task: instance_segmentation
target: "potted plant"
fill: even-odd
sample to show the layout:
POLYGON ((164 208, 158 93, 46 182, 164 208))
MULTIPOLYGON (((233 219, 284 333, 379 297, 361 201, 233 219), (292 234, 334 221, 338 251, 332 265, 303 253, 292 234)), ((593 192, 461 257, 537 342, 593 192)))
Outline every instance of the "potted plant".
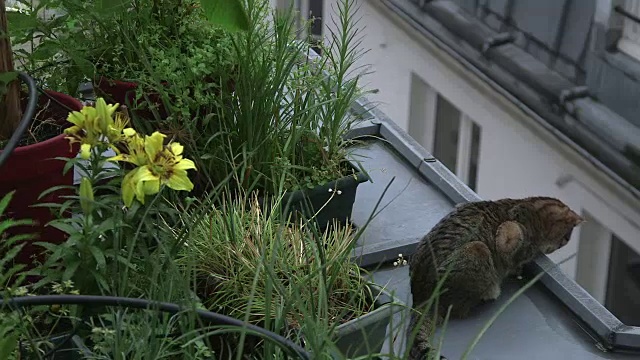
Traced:
POLYGON ((80 146, 80 159, 68 159, 69 165, 76 165, 81 178, 79 186, 63 206, 79 216, 54 220, 51 224, 69 234, 69 239, 60 244, 35 243, 46 248, 49 257, 38 270, 43 279, 37 285, 46 283, 72 281, 83 294, 96 294, 112 291, 119 286, 108 273, 123 266, 126 275, 135 262, 148 256, 152 249, 163 243, 163 231, 158 220, 172 215, 164 200, 157 198, 165 187, 178 191, 190 191, 193 187, 187 171, 195 168, 193 161, 183 157, 183 146, 176 142, 165 142, 166 135, 156 132, 150 135, 140 134, 130 126, 126 110, 117 104, 108 104, 100 97, 94 105, 88 105, 69 114, 68 121, 72 125, 64 130, 67 142, 80 146), (115 156, 106 155, 109 148, 115 152, 115 156))
POLYGON ((363 94, 358 85, 361 76, 355 64, 360 52, 356 49, 357 31, 353 18, 351 1, 339 1, 336 21, 340 26, 324 47, 323 58, 309 59, 310 44, 296 40, 295 14, 291 12, 277 12, 269 22, 270 8, 267 1, 254 1, 248 8, 251 27, 245 32, 236 34, 233 38, 236 67, 233 92, 221 92, 220 105, 213 108, 215 121, 208 121, 204 127, 195 121, 186 131, 199 134, 190 150, 193 157, 198 158, 202 175, 214 185, 231 175, 233 190, 239 194, 256 191, 265 198, 287 191, 289 207, 309 218, 313 216, 322 228, 335 219, 344 224, 350 215, 357 185, 369 179, 349 157, 349 143, 344 138, 356 118, 350 111, 353 102, 363 94))
MULTIPOLYGON (((278 213, 264 214, 254 196, 251 205, 241 200, 230 201, 221 206, 212 206, 209 213, 192 226, 179 258, 180 263, 193 268, 196 275, 196 293, 207 308, 268 328, 306 346, 311 352, 317 346, 318 332, 327 334, 342 354, 350 358, 364 354, 379 353, 386 338, 386 330, 392 316, 402 308, 399 301, 381 288, 367 282, 363 270, 349 260, 359 235, 349 226, 322 232, 300 222, 292 223, 283 222, 278 213)), ((193 218, 192 213, 186 212, 185 219, 193 218)), ((257 344, 249 344, 252 349, 257 344)))
POLYGON ((157 0, 137 1, 128 12, 114 5, 106 9, 92 9, 77 0, 62 0, 68 21, 74 20, 75 31, 70 32, 65 28, 56 33, 60 39, 72 39, 60 66, 62 75, 79 68, 85 76, 93 77, 96 68, 100 79, 103 75, 118 81, 129 78, 128 83, 100 80, 101 84, 113 84, 120 89, 136 89, 135 99, 119 96, 119 102, 130 103, 135 127, 148 133, 158 130, 185 145, 185 151, 196 163, 200 171, 195 179, 196 195, 201 196, 231 176, 233 192, 257 191, 264 196, 270 196, 284 190, 292 193, 289 208, 315 219, 323 227, 336 219, 343 223, 348 220, 358 184, 369 178, 347 160, 346 144, 343 138, 355 118, 349 111, 351 104, 362 94, 357 84, 361 74, 355 73, 357 31, 350 1, 340 2, 338 20, 340 27, 323 50, 325 57, 315 61, 307 60, 310 44, 295 41, 295 15, 291 12, 277 13, 273 18, 275 26, 270 25, 271 9, 267 0, 247 2, 246 32, 230 32, 228 27, 213 30, 204 19, 204 15, 211 14, 210 1, 200 1, 201 8, 193 7, 194 1, 168 1, 166 6, 156 6, 157 0), (139 104, 147 113, 137 120, 135 109, 139 104))
MULTIPOLYGON (((130 109, 134 121, 161 120, 169 116, 169 110, 165 108, 160 95, 154 87, 164 87, 193 72, 200 82, 204 79, 208 84, 190 89, 192 96, 197 93, 201 95, 219 86, 217 73, 231 70, 228 48, 227 32, 241 30, 249 26, 242 2, 238 0, 139 0, 131 2, 117 1, 89 3, 77 0, 42 0, 35 4, 30 0, 22 0, 36 8, 34 12, 55 10, 61 15, 53 19, 40 19, 33 15, 25 15, 15 20, 19 27, 27 33, 33 32, 34 26, 41 34, 38 43, 31 45, 37 52, 51 54, 49 48, 61 49, 61 44, 67 45, 52 58, 39 57, 35 63, 31 54, 25 54, 26 63, 35 69, 39 69, 49 75, 49 82, 63 88, 75 88, 77 83, 86 79, 93 81, 96 92, 109 101, 125 105, 130 109), (158 72, 161 76, 157 83, 148 76, 149 71, 158 72)), ((193 111, 198 109, 182 103, 179 108, 193 111)), ((144 128, 136 123, 139 129, 151 132, 153 128, 144 128)))
MULTIPOLYGON (((64 240, 64 234, 54 228, 45 225, 54 218, 48 209, 33 207, 37 202, 60 203, 63 196, 69 193, 64 190, 51 191, 39 198, 44 191, 55 186, 70 186, 73 182, 73 171, 64 172, 65 162, 55 158, 73 158, 76 153, 64 138, 62 131, 68 111, 81 109, 80 102, 67 95, 47 90, 39 97, 35 82, 28 75, 14 71, 11 43, 8 33, 5 0, 0 0, 0 147, 3 160, 0 182, 0 195, 16 190, 13 199, 7 211, 8 215, 16 219, 34 219, 34 225, 25 225, 11 229, 11 234, 28 233, 35 233, 39 239, 47 242, 58 243, 64 240), (27 94, 21 91, 20 81, 26 83, 28 90, 27 94)), ((32 262, 31 256, 37 252, 32 244, 26 244, 21 254, 17 257, 17 261, 27 264, 32 262)))
MULTIPOLYGON (((168 198, 160 195, 164 186, 186 191, 191 187, 186 171, 194 164, 181 156, 182 146, 176 143, 165 143, 159 132, 145 137, 128 127, 125 113, 119 112, 117 104, 110 105, 100 98, 94 105, 68 115, 72 125, 64 131, 71 142, 80 144, 80 155, 88 159, 88 165, 81 166, 82 182, 66 205, 79 216, 57 220, 55 224, 69 233, 69 240, 60 245, 42 244, 49 252, 48 260, 38 269, 44 280, 30 287, 32 296, 9 300, 9 304, 42 304, 30 319, 43 319, 33 324, 39 332, 31 334, 27 344, 48 352, 84 350, 106 356, 113 351, 178 351, 203 351, 202 347, 220 351, 217 345, 221 335, 225 345, 255 344, 250 353, 274 354, 272 348, 246 333, 228 334, 229 329, 202 328, 208 335, 203 337, 198 321, 188 321, 176 328, 174 320, 149 312, 133 317, 130 311, 114 311, 110 306, 132 302, 143 308, 165 308, 160 302, 179 302, 186 309, 199 307, 201 301, 212 310, 254 324, 297 342, 315 354, 332 353, 334 347, 348 355, 379 351, 390 318, 400 307, 380 289, 366 282, 359 268, 348 260, 359 235, 348 227, 322 233, 312 226, 282 222, 278 211, 266 218, 255 201, 249 206, 237 198, 221 209, 206 204, 225 202, 217 201, 179 210, 176 218, 168 198), (104 162, 127 162, 134 166, 114 168, 102 166, 104 162), (54 319, 83 320, 66 322, 66 328, 57 331, 59 322, 47 318, 53 314, 54 319), (116 148, 118 155, 108 158, 103 154, 106 147, 116 148), (214 292, 202 284, 220 277, 226 281, 213 281, 214 292), (350 345, 351 340, 368 346, 357 349, 350 345), (81 293, 81 296, 47 296, 53 294, 81 293), (103 296, 110 294, 127 294, 127 298, 103 296), (196 339, 204 340, 206 344, 196 347, 196 339)), ((22 288, 12 287, 8 294, 13 297, 25 294, 22 288)))

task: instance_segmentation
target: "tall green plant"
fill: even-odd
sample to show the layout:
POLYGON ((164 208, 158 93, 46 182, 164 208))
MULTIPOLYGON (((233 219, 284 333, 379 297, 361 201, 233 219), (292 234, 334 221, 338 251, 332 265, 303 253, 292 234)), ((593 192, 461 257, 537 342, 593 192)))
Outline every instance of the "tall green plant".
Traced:
MULTIPOLYGON (((352 1, 342 1, 336 10, 341 26, 333 32, 325 51, 329 57, 310 60, 307 56, 311 50, 310 44, 296 40, 296 27, 295 14, 292 9, 272 14, 267 1, 255 0, 246 2, 251 25, 248 31, 236 34, 232 38, 232 51, 237 62, 233 72, 220 82, 232 81, 233 89, 222 88, 215 106, 208 107, 215 115, 179 123, 185 133, 196 135, 188 150, 200 161, 203 174, 214 183, 222 176, 235 169, 236 187, 245 191, 257 190, 263 193, 276 193, 284 189, 289 190, 316 186, 352 173, 346 164, 347 144, 343 138, 356 118, 350 110, 355 100, 363 93, 357 85, 362 73, 358 73, 355 63, 360 53, 359 31, 352 1)), ((183 92, 193 85, 180 84, 183 92)), ((181 93, 177 88, 172 94, 181 93)), ((174 99, 166 94, 165 99, 174 99)))
POLYGON ((321 46, 323 50, 319 65, 315 65, 316 71, 320 71, 327 76, 320 84, 318 91, 318 97, 323 101, 329 102, 329 106, 320 107, 316 125, 319 129, 320 138, 324 139, 328 157, 331 158, 343 155, 345 143, 344 136, 358 118, 351 111, 355 101, 366 93, 361 87, 360 80, 366 73, 363 66, 358 66, 357 63, 366 52, 362 50, 362 36, 359 29, 358 8, 353 0, 339 0, 337 4, 336 14, 332 21, 335 27, 331 26, 326 27, 328 34, 328 40, 321 46))
MULTIPOLYGON (((5 211, 14 194, 15 193, 11 192, 3 196, 0 200, 0 294, 3 300, 9 295, 5 292, 7 288, 17 288, 23 282, 25 275, 20 272, 24 267, 24 265, 18 264, 14 264, 14 260, 24 245, 22 241, 28 240, 32 237, 27 234, 9 237, 6 232, 16 226, 33 224, 30 220, 14 220, 6 217, 5 211)), ((18 318, 14 317, 7 317, 0 314, 0 354, 9 359, 17 358, 16 351, 20 334, 20 323, 18 318)))
POLYGON ((19 85, 16 80, 16 75, 14 69, 11 42, 9 35, 5 0, 0 0, 0 140, 6 139, 10 138, 20 122, 21 116, 19 85))
POLYGON ((109 273, 119 268, 126 273, 130 271, 132 259, 147 256, 152 248, 163 242, 167 229, 161 227, 163 217, 171 216, 170 208, 157 194, 166 187, 179 191, 190 191, 193 187, 186 170, 194 169, 193 162, 182 157, 182 146, 177 143, 164 144, 164 135, 156 132, 149 136, 142 136, 127 126, 127 116, 116 111, 118 104, 108 106, 103 98, 99 98, 95 106, 86 106, 79 112, 72 112, 69 116, 69 122, 74 125, 65 130, 71 143, 80 143, 80 156, 89 162, 85 165, 77 159, 68 160, 67 168, 76 165, 83 175, 76 197, 63 204, 47 204, 43 206, 59 208, 61 212, 72 210, 81 215, 52 221, 51 225, 67 233, 69 238, 62 244, 38 243, 50 252, 44 267, 41 283, 73 281, 84 294, 119 291, 118 285, 110 281, 109 273), (116 156, 108 157, 103 154, 110 148, 117 152, 116 156), (133 246, 130 242, 142 236, 146 240, 133 246), (122 166, 113 166, 117 162, 122 166), (96 200, 96 193, 100 194, 96 200))

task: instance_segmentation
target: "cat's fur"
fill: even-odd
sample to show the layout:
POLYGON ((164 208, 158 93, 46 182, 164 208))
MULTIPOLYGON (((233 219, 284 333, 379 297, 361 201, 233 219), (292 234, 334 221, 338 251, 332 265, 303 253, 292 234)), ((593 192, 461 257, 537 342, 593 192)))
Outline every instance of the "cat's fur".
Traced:
POLYGON ((449 268, 449 272, 442 287, 445 291, 438 298, 438 307, 432 306, 429 312, 422 316, 412 312, 408 335, 410 339, 416 325, 420 322, 420 327, 409 354, 411 360, 426 359, 431 348, 429 340, 433 327, 441 321, 451 305, 451 318, 465 317, 471 309, 483 301, 496 299, 500 294, 501 283, 506 277, 518 273, 523 265, 531 261, 541 252, 548 254, 567 244, 574 227, 584 220, 558 199, 546 197, 532 197, 532 198, 474 202, 460 205, 444 218, 422 239, 410 261, 411 288, 414 310, 423 311, 439 281, 449 268), (436 311, 435 324, 431 322, 436 311))

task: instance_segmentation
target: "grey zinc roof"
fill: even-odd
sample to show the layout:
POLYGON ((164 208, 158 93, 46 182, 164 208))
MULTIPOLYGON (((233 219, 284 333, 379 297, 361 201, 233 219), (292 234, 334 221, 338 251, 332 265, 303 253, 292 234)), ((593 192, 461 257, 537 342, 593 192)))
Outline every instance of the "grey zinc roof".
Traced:
MULTIPOLYGON (((362 163, 373 181, 359 185, 351 219, 358 227, 365 224, 381 199, 377 215, 365 229, 363 238, 354 253, 354 259, 364 267, 371 269, 374 281, 390 290, 407 305, 411 305, 408 266, 392 266, 399 253, 410 257, 421 237, 458 203, 480 200, 476 195, 386 116, 378 111, 369 112, 351 135, 364 141, 354 149, 353 158, 362 163)), ((572 280, 565 275, 546 256, 542 255, 528 267, 523 280, 512 279, 505 286, 501 297, 496 301, 480 308, 468 319, 451 321, 447 327, 443 343, 444 355, 451 359, 458 359, 480 330, 501 306, 538 272, 545 272, 541 280, 511 303, 484 335, 468 359, 631 359, 640 357, 640 328, 625 326, 572 280)), ((403 328, 394 344, 386 343, 386 349, 393 345, 397 355, 404 345, 403 328)), ((391 323, 396 325, 408 315, 404 311, 391 323)))
POLYGON ((586 55, 588 51, 591 26, 596 0, 539 0, 535 1, 519 0, 453 0, 464 10, 497 31, 508 31, 514 33, 518 39, 518 45, 553 69, 578 83, 583 83, 586 64, 586 55))

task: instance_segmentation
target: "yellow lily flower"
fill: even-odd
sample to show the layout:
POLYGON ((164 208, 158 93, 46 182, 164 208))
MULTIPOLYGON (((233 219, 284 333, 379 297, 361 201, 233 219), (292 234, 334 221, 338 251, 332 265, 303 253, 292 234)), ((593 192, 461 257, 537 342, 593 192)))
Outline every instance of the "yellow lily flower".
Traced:
POLYGON ((122 189, 123 201, 127 207, 131 206, 134 197, 143 204, 146 195, 152 195, 158 193, 161 185, 166 185, 175 190, 189 191, 193 189, 193 184, 188 177, 187 170, 196 168, 192 160, 182 158, 183 146, 177 143, 172 143, 165 146, 164 141, 165 135, 155 131, 151 136, 145 136, 144 140, 132 129, 125 129, 127 146, 128 150, 126 154, 120 154, 109 159, 113 161, 125 161, 139 166, 127 174, 123 180, 122 189))
POLYGON ((75 125, 64 130, 64 133, 69 136, 65 137, 70 141, 70 144, 77 143, 81 143, 81 157, 84 159, 89 159, 91 148, 100 142, 100 132, 98 126, 98 119, 96 109, 92 107, 84 106, 80 112, 76 111, 69 114, 68 121, 75 125))
POLYGON ((113 118, 114 113, 120 104, 107 105, 103 98, 98 98, 95 106, 84 106, 80 112, 75 111, 69 114, 68 119, 73 125, 63 132, 68 135, 67 139, 72 143, 81 143, 81 150, 80 154, 83 159, 89 159, 91 152, 91 148, 102 142, 104 135, 109 141, 111 147, 115 148, 114 146, 122 137, 121 133, 128 120, 121 114, 116 114, 116 122, 113 118))
POLYGON ((112 162, 121 161, 128 162, 138 166, 142 166, 147 164, 147 156, 145 152, 145 141, 133 128, 126 128, 122 130, 123 137, 123 141, 126 145, 127 151, 110 158, 107 160, 112 162))
POLYGON ((118 112, 115 115, 114 119, 109 123, 107 131, 105 135, 108 140, 110 144, 114 145, 119 143, 123 141, 126 137, 123 133, 123 131, 128 124, 129 120, 124 114, 118 112))
POLYGON ((145 139, 145 150, 149 159, 149 167, 151 174, 159 178, 160 182, 175 190, 182 190, 189 191, 193 189, 193 185, 189 179, 186 170, 191 169, 196 169, 194 161, 182 158, 183 146, 177 143, 172 143, 167 146, 163 146, 163 140, 166 135, 156 132, 145 139))
POLYGON ((103 98, 97 98, 95 106, 97 116, 100 121, 99 126, 100 126, 100 130, 103 135, 107 135, 109 133, 110 127, 113 123, 113 115, 119 106, 118 102, 117 104, 107 105, 103 98))
MULTIPOLYGON (((175 190, 192 190, 194 185, 188 178, 187 170, 196 168, 192 160, 182 158, 183 146, 177 143, 164 144, 165 135, 155 131, 151 136, 142 137, 133 128, 124 128, 128 123, 128 119, 123 113, 115 113, 120 104, 108 105, 103 98, 98 98, 95 106, 85 106, 81 111, 69 113, 68 119, 73 125, 64 131, 71 143, 81 143, 81 158, 89 159, 94 146, 100 144, 111 147, 118 153, 107 161, 124 161, 138 166, 124 176, 122 183, 122 194, 124 203, 128 208, 132 205, 134 197, 144 204, 145 196, 159 193, 161 185, 166 185, 175 190), (126 150, 120 152, 116 145, 124 142, 126 150)), ((81 204, 85 212, 92 210, 90 204, 93 194, 89 183, 83 179, 80 190, 82 199, 81 204)))

